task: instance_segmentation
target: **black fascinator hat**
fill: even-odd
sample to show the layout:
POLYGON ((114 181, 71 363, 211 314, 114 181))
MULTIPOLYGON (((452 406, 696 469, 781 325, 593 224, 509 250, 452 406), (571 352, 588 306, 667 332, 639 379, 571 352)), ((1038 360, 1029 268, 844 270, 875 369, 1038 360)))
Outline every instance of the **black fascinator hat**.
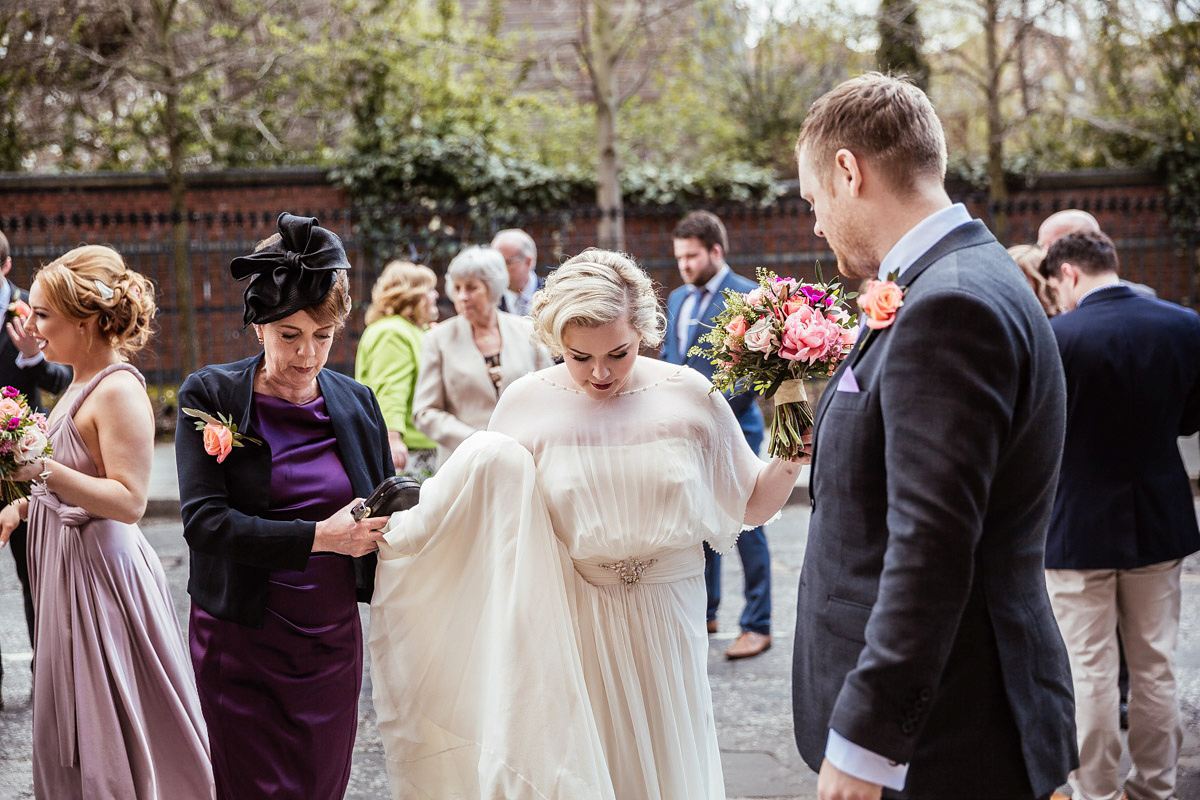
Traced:
POLYGON ((336 270, 347 270, 351 267, 340 238, 332 232, 320 227, 316 218, 296 216, 283 211, 278 217, 279 240, 251 254, 234 258, 230 264, 230 274, 238 281, 251 279, 244 292, 244 325, 270 323, 315 305, 323 299, 332 287, 336 270))

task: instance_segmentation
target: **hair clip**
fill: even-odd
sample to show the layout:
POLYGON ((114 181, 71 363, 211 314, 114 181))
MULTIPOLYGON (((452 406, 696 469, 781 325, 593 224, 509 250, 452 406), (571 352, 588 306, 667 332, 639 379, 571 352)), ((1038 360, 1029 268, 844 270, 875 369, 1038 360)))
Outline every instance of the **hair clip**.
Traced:
POLYGON ((103 299, 107 301, 113 299, 114 295, 114 290, 98 279, 94 279, 93 282, 103 299))

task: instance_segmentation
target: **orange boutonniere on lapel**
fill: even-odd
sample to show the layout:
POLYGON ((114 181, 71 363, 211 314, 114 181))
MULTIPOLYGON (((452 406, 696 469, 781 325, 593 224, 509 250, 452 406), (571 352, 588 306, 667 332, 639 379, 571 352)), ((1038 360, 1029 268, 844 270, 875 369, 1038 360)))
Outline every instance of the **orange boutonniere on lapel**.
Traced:
POLYGON ((863 314, 865 327, 860 344, 860 349, 864 348, 873 332, 889 328, 894 322, 899 309, 903 304, 905 289, 896 283, 893 275, 886 280, 868 280, 857 298, 857 303, 863 314))
POLYGON ((260 440, 238 432, 231 416, 219 413, 215 417, 205 412, 191 408, 182 408, 183 413, 196 418, 196 430, 202 431, 205 450, 209 455, 216 456, 218 463, 222 463, 234 447, 243 447, 246 441, 256 444, 263 444, 260 440))

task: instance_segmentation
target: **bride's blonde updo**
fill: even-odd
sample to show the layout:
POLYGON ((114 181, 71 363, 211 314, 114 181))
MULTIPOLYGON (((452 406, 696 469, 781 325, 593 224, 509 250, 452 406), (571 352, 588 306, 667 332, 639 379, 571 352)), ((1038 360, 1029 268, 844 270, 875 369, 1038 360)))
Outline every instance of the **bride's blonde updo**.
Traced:
POLYGON ((49 305, 57 314, 74 323, 96 319, 98 337, 127 358, 144 347, 153 333, 152 322, 156 309, 153 284, 143 275, 127 268, 121 256, 112 248, 99 245, 85 245, 72 250, 40 269, 35 276, 49 305))
POLYGON ((593 328, 623 319, 641 336, 643 347, 654 348, 661 344, 666 325, 652 282, 643 270, 626 254, 591 248, 568 260, 551 273, 544 288, 534 295, 531 310, 534 326, 534 337, 559 357, 564 353, 563 335, 572 325, 593 328))

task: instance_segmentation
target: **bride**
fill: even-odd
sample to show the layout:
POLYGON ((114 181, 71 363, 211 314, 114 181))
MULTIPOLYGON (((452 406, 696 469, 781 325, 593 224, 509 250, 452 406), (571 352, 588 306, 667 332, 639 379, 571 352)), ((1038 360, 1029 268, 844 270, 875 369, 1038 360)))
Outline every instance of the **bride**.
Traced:
POLYGON ((559 266, 533 301, 534 335, 565 361, 512 383, 497 407, 488 431, 474 434, 422 489, 419 506, 392 516, 385 534, 370 625, 372 683, 394 798, 725 798, 707 672, 703 540, 719 552, 730 549, 742 527, 762 525, 776 515, 792 488, 800 465, 777 459, 764 463, 750 450, 725 399, 696 371, 638 355, 640 348, 659 345, 665 324, 650 280, 631 259, 593 248, 559 266))

